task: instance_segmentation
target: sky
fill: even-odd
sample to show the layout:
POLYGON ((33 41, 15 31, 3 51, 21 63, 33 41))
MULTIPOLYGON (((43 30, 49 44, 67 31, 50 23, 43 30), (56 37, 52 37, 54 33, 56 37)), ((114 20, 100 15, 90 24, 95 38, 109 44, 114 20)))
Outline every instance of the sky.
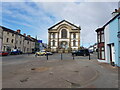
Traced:
POLYGON ((85 2, 82 0, 82 2, 74 2, 76 1, 70 2, 34 2, 34 0, 33 0, 30 2, 22 0, 22 2, 16 2, 13 0, 13 2, 4 2, 0 3, 2 7, 1 6, 2 10, 0 10, 0 14, 2 14, 2 18, 1 16, 0 18, 2 22, 1 25, 11 29, 14 30, 20 29, 22 34, 25 33, 28 35, 31 35, 32 37, 36 37, 37 35, 38 39, 44 40, 42 41, 45 43, 49 42, 48 41, 48 28, 63 20, 67 20, 72 23, 76 25, 81 27, 81 46, 83 46, 87 47, 90 45, 92 45, 97 42, 97 39, 95 30, 99 27, 103 26, 106 22, 110 20, 112 17, 111 13, 115 10, 114 9, 118 8, 118 3, 116 2, 85 2))

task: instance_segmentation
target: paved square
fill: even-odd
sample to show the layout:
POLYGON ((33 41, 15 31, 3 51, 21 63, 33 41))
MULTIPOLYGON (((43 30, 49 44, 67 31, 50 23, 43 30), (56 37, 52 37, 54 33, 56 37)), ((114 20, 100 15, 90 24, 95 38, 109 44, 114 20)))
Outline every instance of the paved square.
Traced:
POLYGON ((89 60, 88 56, 85 57, 81 56, 76 56, 74 61, 71 55, 72 54, 63 54, 63 60, 61 60, 61 55, 59 54, 55 54, 51 56, 48 57, 48 61, 46 58, 46 56, 40 56, 36 57, 32 54, 28 55, 27 54, 25 55, 19 55, 13 56, 3 57, 2 62, 3 68, 2 75, 3 73, 2 79, 3 79, 2 83, 3 88, 90 88, 88 87, 95 88, 117 88, 118 86, 118 74, 117 67, 113 68, 111 65, 98 63, 96 59, 96 54, 92 54, 91 56, 91 60, 89 60))

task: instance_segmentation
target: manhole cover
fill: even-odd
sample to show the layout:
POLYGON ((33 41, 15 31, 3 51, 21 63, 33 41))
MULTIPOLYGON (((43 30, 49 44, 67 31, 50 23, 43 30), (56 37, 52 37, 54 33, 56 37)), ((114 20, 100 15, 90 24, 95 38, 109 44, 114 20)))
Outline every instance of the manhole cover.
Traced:
POLYGON ((31 68, 31 70, 39 72, 44 71, 46 71, 52 68, 48 67, 38 67, 36 68, 31 68))

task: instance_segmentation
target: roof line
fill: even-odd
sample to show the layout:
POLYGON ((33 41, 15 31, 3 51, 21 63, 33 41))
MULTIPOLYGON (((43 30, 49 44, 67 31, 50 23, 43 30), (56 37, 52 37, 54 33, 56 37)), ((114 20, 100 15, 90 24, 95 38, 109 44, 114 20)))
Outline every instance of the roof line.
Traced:
POLYGON ((61 21, 49 28, 47 29, 49 30, 56 26, 65 21, 66 22, 70 24, 71 25, 75 26, 76 28, 80 28, 79 27, 71 23, 66 20, 63 20, 61 21))

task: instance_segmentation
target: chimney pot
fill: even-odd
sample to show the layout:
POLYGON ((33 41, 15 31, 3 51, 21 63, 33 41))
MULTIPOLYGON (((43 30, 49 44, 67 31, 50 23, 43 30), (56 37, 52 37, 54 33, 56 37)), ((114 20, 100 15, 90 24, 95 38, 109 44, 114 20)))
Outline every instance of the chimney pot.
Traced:
POLYGON ((22 32, 20 31, 22 30, 17 30, 18 33, 22 32))
POLYGON ((27 35, 27 37, 32 37, 29 35, 27 35))
POLYGON ((115 12, 117 12, 117 9, 115 9, 115 12))
POLYGON ((24 36, 26 36, 26 33, 24 33, 24 36))

